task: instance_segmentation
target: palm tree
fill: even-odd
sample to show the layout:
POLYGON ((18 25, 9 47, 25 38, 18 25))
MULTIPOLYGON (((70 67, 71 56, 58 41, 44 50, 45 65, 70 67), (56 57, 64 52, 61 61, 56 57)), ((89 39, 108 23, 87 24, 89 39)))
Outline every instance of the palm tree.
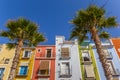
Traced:
POLYGON ((77 39, 81 42, 85 39, 87 38, 88 34, 90 34, 91 39, 94 41, 97 51, 100 60, 104 69, 105 75, 107 79, 107 80, 111 80, 112 75, 111 74, 109 71, 110 67, 109 69, 109 66, 106 61, 106 57, 103 50, 102 49, 100 38, 104 38, 106 39, 110 37, 108 36, 110 36, 108 32, 105 31, 106 28, 110 28, 116 26, 117 26, 117 22, 115 17, 114 16, 110 17, 106 17, 105 14, 105 9, 104 11, 103 7, 99 7, 95 5, 90 5, 87 9, 81 10, 78 11, 77 14, 71 22, 73 24, 73 28, 70 35, 70 39, 75 38, 79 38, 77 39))
POLYGON ((19 18, 15 20, 9 20, 6 25, 7 29, 7 30, 1 32, 1 36, 6 37, 11 41, 8 43, 7 44, 7 48, 9 49, 16 48, 15 55, 13 61, 13 62, 10 73, 8 79, 9 80, 13 80, 14 76, 15 78, 16 70, 17 66, 19 61, 20 51, 23 46, 35 46, 40 42, 46 41, 45 40, 45 39, 43 35, 44 34, 39 33, 38 29, 38 25, 33 22, 31 22, 31 21, 24 18, 19 18))

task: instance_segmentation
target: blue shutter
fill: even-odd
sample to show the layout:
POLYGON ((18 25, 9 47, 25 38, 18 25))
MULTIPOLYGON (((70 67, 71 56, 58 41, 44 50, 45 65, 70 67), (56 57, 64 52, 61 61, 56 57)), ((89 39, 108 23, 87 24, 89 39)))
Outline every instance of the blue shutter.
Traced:
POLYGON ((28 66, 21 66, 20 69, 20 75, 26 75, 27 73, 28 66))

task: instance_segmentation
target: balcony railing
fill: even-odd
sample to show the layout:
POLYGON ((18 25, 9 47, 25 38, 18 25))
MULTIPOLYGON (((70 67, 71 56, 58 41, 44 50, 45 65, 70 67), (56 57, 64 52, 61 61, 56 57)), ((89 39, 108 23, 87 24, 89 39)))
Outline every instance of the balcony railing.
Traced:
POLYGON ((111 52, 108 52, 106 55, 107 60, 108 59, 112 59, 113 57, 111 52))
POLYGON ((116 76, 120 76, 120 72, 119 69, 115 69, 113 73, 112 71, 113 74, 111 75, 116 76))
POLYGON ((49 78, 50 74, 50 70, 48 70, 48 74, 42 74, 41 75, 40 70, 37 75, 39 77, 43 77, 43 76, 47 77, 48 76, 49 78))
POLYGON ((45 54, 41 53, 38 55, 39 56, 35 58, 38 59, 55 59, 55 55, 56 57, 55 53, 51 53, 51 56, 48 56, 44 53, 45 54))

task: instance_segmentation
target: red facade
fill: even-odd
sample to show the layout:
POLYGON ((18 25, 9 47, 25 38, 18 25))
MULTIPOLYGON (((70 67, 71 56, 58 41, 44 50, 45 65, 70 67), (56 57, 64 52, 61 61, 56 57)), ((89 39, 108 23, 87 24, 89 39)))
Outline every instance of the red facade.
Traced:
POLYGON ((35 59, 33 73, 32 80, 43 80, 41 79, 50 80, 55 80, 55 54, 56 56, 55 47, 54 45, 52 46, 47 45, 49 46, 44 45, 46 46, 37 46, 36 49, 35 59))

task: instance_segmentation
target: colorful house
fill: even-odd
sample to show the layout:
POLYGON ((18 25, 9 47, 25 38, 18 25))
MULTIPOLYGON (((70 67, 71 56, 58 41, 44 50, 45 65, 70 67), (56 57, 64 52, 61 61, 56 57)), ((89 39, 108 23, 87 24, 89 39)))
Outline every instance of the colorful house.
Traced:
POLYGON ((32 80, 55 80, 55 58, 56 54, 55 49, 55 45, 44 45, 40 46, 37 46, 36 48, 36 52, 34 66, 32 78, 32 80))
POLYGON ((0 47, 0 80, 7 80, 9 75, 10 70, 12 65, 13 58, 15 53, 15 49, 10 50, 6 49, 6 45, 5 44, 1 44, 0 47))
POLYGON ((20 60, 17 68, 16 75, 14 79, 15 80, 31 80, 32 78, 33 67, 34 61, 35 52, 35 48, 33 47, 34 48, 30 47, 23 47, 20 52, 20 60))
POLYGON ((115 48, 115 50, 116 50, 120 60, 120 38, 112 38, 111 41, 112 43, 115 48))
MULTIPOLYGON (((110 80, 120 80, 120 62, 115 50, 113 45, 112 45, 110 41, 106 41, 108 42, 102 42, 102 48, 104 52, 106 57, 106 61, 109 66, 108 67, 109 74, 110 72, 111 74, 110 80)), ((93 48, 93 50, 96 60, 97 66, 99 71, 100 79, 102 80, 106 80, 106 79, 103 68, 99 59, 99 57, 94 44, 91 44, 93 48)))
POLYGON ((80 53, 79 52, 80 59, 81 72, 82 70, 81 74, 82 72, 82 80, 100 80, 100 79, 97 66, 96 63, 94 54, 90 45, 89 46, 89 41, 84 41, 86 42, 82 42, 79 47, 80 53))
POLYGON ((55 73, 55 80, 81 80, 82 78, 80 65, 79 56, 78 44, 77 40, 73 41, 66 41, 64 36, 56 36, 56 61, 55 66, 56 64, 55 73))

